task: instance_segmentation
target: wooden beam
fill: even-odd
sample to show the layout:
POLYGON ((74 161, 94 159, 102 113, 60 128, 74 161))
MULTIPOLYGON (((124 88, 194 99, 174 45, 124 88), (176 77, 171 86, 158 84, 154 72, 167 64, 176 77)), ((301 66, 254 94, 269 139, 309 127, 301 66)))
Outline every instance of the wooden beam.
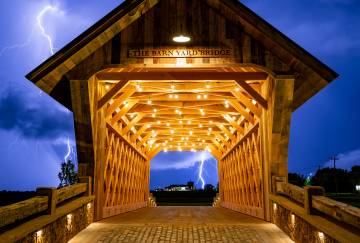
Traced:
POLYGON ((237 80, 237 82, 248 80, 265 80, 268 76, 268 74, 264 72, 213 72, 205 71, 201 72, 187 71, 167 71, 165 70, 161 72, 146 72, 142 71, 138 72, 108 72, 104 71, 99 73, 96 75, 99 80, 237 80))
POLYGON ((242 107, 243 106, 239 104, 238 101, 234 100, 229 100, 229 103, 247 120, 251 123, 254 123, 254 118, 242 107))
POLYGON ((266 99, 265 99, 255 90, 248 84, 243 80, 235 79, 236 83, 240 86, 254 99, 265 109, 267 109, 268 105, 266 99))
POLYGON ((261 110, 255 105, 254 105, 250 99, 245 96, 242 92, 238 92, 232 91, 231 93, 243 104, 248 108, 249 108, 251 112, 255 114, 259 119, 261 115, 261 110))
POLYGON ((149 125, 147 124, 143 125, 132 137, 132 142, 134 142, 138 139, 137 138, 141 136, 148 127, 149 129, 149 125))
POLYGON ((259 124, 258 122, 255 124, 248 130, 247 131, 232 147, 227 150, 225 154, 224 153, 221 159, 222 160, 224 160, 224 158, 240 144, 255 131, 259 128, 259 124))
POLYGON ((123 117, 137 102, 136 100, 132 100, 130 101, 116 114, 114 115, 116 116, 112 117, 110 123, 113 124, 114 124, 122 118, 120 117, 123 117))
POLYGON ((127 99, 133 94, 134 94, 135 90, 136 89, 130 89, 126 91, 120 96, 121 97, 116 98, 113 102, 106 110, 106 117, 110 116, 115 110, 117 107, 121 106, 123 102, 127 99))
POLYGON ((148 159, 146 155, 145 155, 133 144, 120 133, 119 133, 117 129, 110 124, 108 123, 106 123, 107 128, 112 130, 115 133, 124 141, 130 146, 140 155, 146 160, 148 159))
POLYGON ((234 141, 235 140, 235 136, 222 124, 217 124, 217 125, 221 131, 222 131, 228 136, 231 141, 234 141))
POLYGON ((135 125, 136 125, 137 122, 141 120, 144 116, 143 114, 138 114, 134 119, 129 122, 131 123, 127 123, 129 124, 123 129, 123 135, 124 135, 135 125))
POLYGON ((109 101, 125 86, 128 82, 128 80, 121 80, 110 89, 98 102, 98 109, 100 109, 109 101))
POLYGON ((237 131, 242 133, 243 131, 244 133, 244 129, 234 120, 229 116, 227 115, 223 115, 224 119, 225 119, 233 126, 237 129, 237 131))

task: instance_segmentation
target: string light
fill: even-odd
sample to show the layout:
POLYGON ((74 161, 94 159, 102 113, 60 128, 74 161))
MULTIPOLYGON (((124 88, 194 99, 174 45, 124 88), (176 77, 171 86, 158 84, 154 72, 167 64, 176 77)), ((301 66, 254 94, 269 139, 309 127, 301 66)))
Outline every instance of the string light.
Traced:
POLYGON ((199 128, 202 128, 204 126, 201 124, 199 124, 199 128))
POLYGON ((199 93, 197 96, 197 99, 201 99, 201 95, 199 93))
POLYGON ((157 124, 161 124, 161 121, 159 120, 158 119, 157 124))
POLYGON ((225 102, 225 107, 228 108, 229 108, 229 102, 230 101, 226 100, 225 100, 224 104, 225 102))
POLYGON ((208 89, 211 87, 209 82, 207 82, 206 87, 208 89))
POLYGON ((176 99, 180 98, 179 97, 177 94, 173 97, 176 99))
POLYGON ((173 91, 175 89, 175 85, 174 84, 170 84, 172 85, 170 86, 173 91))
POLYGON ((137 91, 140 92, 142 91, 142 88, 140 84, 138 83, 137 82, 136 87, 137 91))
POLYGON ((190 125, 191 123, 190 119, 189 121, 188 119, 187 124, 190 125))
POLYGON ((152 104, 152 101, 149 99, 148 98, 147 104, 150 105, 152 104))
POLYGON ((170 123, 167 122, 166 125, 168 128, 170 125, 170 123))
POLYGON ((110 89, 110 85, 106 84, 108 85, 105 85, 105 89, 108 90, 110 89))
POLYGON ((236 92, 239 92, 240 90, 239 86, 238 88, 237 86, 235 89, 236 92))
POLYGON ((252 102, 253 105, 256 105, 257 104, 256 100, 253 99, 252 102))
POLYGON ((207 99, 208 97, 207 93, 206 95, 205 93, 203 96, 204 99, 207 99))

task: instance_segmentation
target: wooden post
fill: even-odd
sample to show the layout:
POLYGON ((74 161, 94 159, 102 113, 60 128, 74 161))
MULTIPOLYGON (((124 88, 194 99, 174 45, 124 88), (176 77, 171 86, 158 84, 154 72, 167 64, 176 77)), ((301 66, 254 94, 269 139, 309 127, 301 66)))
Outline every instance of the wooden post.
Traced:
POLYGON ((290 131, 290 123, 293 104, 294 81, 294 77, 290 76, 277 76, 275 79, 269 78, 264 84, 262 88, 262 94, 268 102, 268 109, 263 112, 261 116, 260 126, 261 132, 262 163, 263 167, 264 187, 265 213, 265 219, 270 220, 271 203, 269 199, 269 195, 273 190, 274 186, 272 180, 272 176, 281 176, 285 178, 285 182, 287 182, 288 166, 288 147, 290 131))
POLYGON ((306 214, 313 214, 314 212, 312 205, 312 196, 321 195, 321 196, 324 195, 325 191, 323 187, 317 186, 305 186, 304 188, 305 192, 304 203, 304 207, 306 214))
POLYGON ((87 196, 91 196, 92 194, 92 178, 89 176, 80 176, 79 179, 79 183, 86 183, 87 185, 87 190, 85 194, 87 196))
POLYGON ((50 215, 54 214, 56 209, 57 193, 57 188, 51 187, 41 187, 36 189, 36 191, 39 196, 47 196, 48 198, 48 208, 46 212, 46 213, 50 215))
POLYGON ((103 174, 102 163, 101 163, 103 156, 101 156, 103 148, 103 143, 101 143, 102 146, 98 145, 100 140, 98 136, 100 133, 100 137, 104 138, 105 132, 104 125, 102 126, 103 130, 99 129, 98 121, 105 123, 104 119, 98 118, 97 105, 100 94, 98 94, 97 80, 93 77, 88 80, 70 80, 71 95, 72 101, 72 108, 74 115, 78 159, 79 171, 79 176, 89 176, 93 178, 93 182, 92 189, 95 193, 95 200, 94 204, 95 214, 95 220, 98 220, 102 218, 101 214, 102 210, 102 181, 103 174))
POLYGON ((77 151, 78 165, 78 170, 79 176, 94 176, 94 153, 93 148, 92 127, 90 109, 90 104, 88 82, 85 80, 70 80, 71 95, 72 103, 72 107, 74 118, 77 151))

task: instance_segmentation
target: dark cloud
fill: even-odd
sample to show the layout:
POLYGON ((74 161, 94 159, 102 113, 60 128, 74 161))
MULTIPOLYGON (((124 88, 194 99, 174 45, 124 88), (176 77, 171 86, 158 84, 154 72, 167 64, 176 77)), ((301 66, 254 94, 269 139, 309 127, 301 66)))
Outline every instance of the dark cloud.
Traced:
POLYGON ((50 106, 48 102, 42 102, 42 99, 35 99, 34 97, 30 97, 23 93, 13 92, 5 92, 0 95, 0 129, 7 130, 14 130, 20 133, 23 137, 35 139, 55 139, 65 134, 73 133, 73 126, 72 113, 60 108, 54 108, 54 105, 50 106))

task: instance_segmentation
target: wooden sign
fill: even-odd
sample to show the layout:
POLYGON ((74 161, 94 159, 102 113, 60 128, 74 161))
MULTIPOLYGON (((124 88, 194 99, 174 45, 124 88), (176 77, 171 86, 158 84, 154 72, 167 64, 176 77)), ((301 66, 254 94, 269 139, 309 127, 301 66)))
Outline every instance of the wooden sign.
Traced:
POLYGON ((215 48, 185 48, 181 49, 161 48, 155 49, 133 49, 128 51, 129 58, 151 58, 149 57, 158 58, 200 58, 204 57, 215 58, 224 58, 233 56, 233 52, 231 49, 215 48))

